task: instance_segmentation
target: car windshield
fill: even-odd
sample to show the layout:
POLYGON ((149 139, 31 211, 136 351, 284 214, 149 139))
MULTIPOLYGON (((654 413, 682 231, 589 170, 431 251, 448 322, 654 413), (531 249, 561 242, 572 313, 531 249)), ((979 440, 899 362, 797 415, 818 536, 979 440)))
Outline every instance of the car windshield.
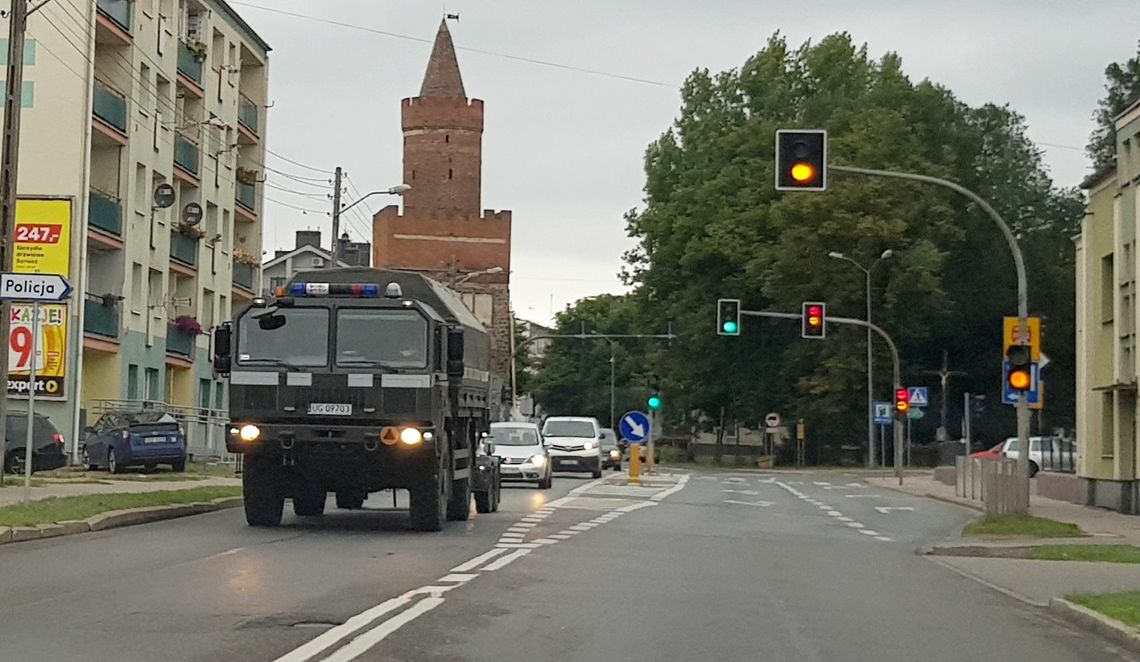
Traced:
POLYGON ((545 425, 543 432, 544 436, 555 437, 567 437, 594 438, 596 435, 593 425, 587 421, 557 420, 549 420, 545 425))
POLYGON ((244 366, 272 366, 289 368, 322 366, 327 365, 328 326, 329 311, 319 308, 280 308, 272 312, 256 308, 248 311, 238 320, 237 363, 244 366), (267 328, 275 325, 260 323, 259 318, 271 316, 275 318, 282 318, 284 323, 274 328, 267 328))
POLYGON ((421 314, 412 310, 361 309, 339 309, 337 316, 336 345, 336 363, 340 366, 362 365, 367 366, 386 366, 396 368, 426 368, 428 350, 427 321, 421 314))
POLYGON ((492 427, 491 432, 491 436, 496 445, 503 446, 533 446, 539 444, 539 439, 537 431, 533 428, 511 427, 492 427))

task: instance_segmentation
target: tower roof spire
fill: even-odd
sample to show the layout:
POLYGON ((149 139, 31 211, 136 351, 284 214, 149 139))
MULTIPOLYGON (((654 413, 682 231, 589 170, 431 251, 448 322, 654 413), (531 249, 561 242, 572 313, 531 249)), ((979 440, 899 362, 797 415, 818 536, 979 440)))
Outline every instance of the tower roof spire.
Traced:
POLYGON ((452 39, 444 18, 437 33, 419 96, 424 97, 453 97, 466 98, 466 95, 452 39))

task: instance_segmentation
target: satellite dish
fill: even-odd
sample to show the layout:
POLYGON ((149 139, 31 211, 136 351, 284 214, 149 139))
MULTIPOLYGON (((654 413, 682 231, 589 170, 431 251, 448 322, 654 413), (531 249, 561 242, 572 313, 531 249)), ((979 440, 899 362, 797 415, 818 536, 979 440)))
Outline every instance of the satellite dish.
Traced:
POLYGON ((156 208, 165 209, 174 205, 175 199, 175 190, 173 186, 167 182, 156 187, 154 191, 153 198, 156 208))
POLYGON ((184 206, 182 214, 182 220, 185 225, 193 227, 199 224, 203 217, 203 210, 200 204, 195 202, 190 202, 184 206))

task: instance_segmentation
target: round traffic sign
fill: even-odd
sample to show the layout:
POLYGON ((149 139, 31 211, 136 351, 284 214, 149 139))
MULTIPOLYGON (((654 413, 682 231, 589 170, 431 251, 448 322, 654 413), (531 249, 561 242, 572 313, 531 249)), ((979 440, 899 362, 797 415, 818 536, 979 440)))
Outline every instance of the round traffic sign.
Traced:
POLYGON ((781 416, 777 413, 773 412, 766 415, 764 422, 766 427, 771 428, 778 428, 781 424, 781 416))

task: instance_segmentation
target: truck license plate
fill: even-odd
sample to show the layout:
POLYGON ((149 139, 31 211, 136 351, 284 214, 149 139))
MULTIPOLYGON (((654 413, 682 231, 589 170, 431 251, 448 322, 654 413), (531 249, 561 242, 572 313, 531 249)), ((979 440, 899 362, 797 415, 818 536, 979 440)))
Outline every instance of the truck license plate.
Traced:
POLYGON ((324 415, 347 416, 352 414, 352 404, 326 403, 309 403, 307 411, 309 415, 324 415))

